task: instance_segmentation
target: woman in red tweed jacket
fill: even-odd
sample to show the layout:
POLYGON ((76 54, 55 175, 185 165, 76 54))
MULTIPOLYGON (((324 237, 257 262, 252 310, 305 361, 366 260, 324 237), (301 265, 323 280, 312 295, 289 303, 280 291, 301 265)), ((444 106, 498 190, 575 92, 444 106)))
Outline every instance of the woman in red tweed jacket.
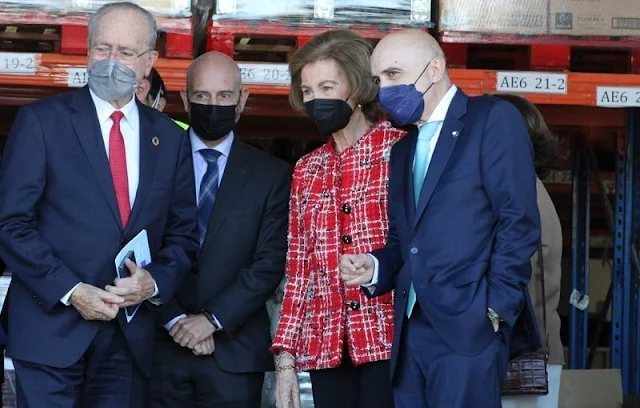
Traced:
POLYGON ((347 253, 365 253, 384 246, 388 229, 387 210, 387 194, 389 149, 405 134, 382 119, 376 102, 377 88, 370 71, 371 45, 356 33, 345 30, 332 30, 315 37, 296 52, 290 64, 291 82, 290 101, 293 107, 310 116, 324 135, 330 136, 328 142, 299 161, 294 172, 290 202, 289 243, 286 271, 287 280, 278 328, 272 348, 276 356, 277 377, 276 398, 278 407, 299 407, 299 396, 296 369, 310 371, 315 408, 388 408, 393 406, 388 370, 393 334, 393 298, 391 294, 370 300, 357 288, 346 288, 340 280, 338 268, 340 255, 347 253))

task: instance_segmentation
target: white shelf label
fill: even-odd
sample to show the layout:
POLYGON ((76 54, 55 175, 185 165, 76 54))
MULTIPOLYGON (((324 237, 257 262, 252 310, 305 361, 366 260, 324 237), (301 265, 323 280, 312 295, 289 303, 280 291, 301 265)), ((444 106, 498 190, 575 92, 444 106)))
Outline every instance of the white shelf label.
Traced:
POLYGON ((602 107, 640 107, 640 87, 605 87, 599 86, 597 89, 597 101, 596 105, 602 107))
POLYGON ((314 0, 314 17, 324 19, 332 19, 334 16, 334 0, 314 0))
POLYGON ((69 87, 84 87, 87 83, 87 72, 86 67, 78 67, 74 68, 67 68, 67 83, 69 87))
POLYGON ((244 84, 284 85, 288 86, 290 83, 290 78, 287 64, 238 63, 241 73, 241 79, 244 84))
POLYGON ((39 59, 39 54, 23 53, 10 53, 0 52, 0 74, 30 75, 35 75, 39 59))
POLYGON ((563 94, 567 94, 567 74, 563 73, 527 72, 512 72, 507 71, 503 72, 498 72, 496 78, 496 91, 500 92, 523 93, 563 94))

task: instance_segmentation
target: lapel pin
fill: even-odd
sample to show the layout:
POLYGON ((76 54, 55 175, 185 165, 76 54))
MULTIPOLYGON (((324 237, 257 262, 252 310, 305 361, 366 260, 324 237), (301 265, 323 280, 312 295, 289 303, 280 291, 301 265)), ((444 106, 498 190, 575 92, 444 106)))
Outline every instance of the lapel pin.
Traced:
POLYGON ((387 162, 391 161, 390 160, 391 148, 391 146, 385 149, 383 153, 383 159, 387 162))
POLYGON ((459 134, 459 132, 458 131, 454 131, 453 130, 452 135, 454 138, 458 136, 459 134))
POLYGON ((152 139, 152 143, 155 147, 159 146, 159 138, 157 137, 153 137, 152 139))

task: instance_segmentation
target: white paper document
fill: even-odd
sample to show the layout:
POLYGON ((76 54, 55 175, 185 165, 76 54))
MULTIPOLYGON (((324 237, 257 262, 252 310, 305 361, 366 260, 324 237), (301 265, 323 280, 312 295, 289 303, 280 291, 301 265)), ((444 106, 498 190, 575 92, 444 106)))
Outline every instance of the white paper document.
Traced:
MULTIPOLYGON (((146 230, 143 230, 125 245, 115 258, 116 275, 120 278, 125 278, 129 275, 120 276, 119 268, 122 263, 130 252, 132 252, 136 262, 139 267, 143 268, 150 264, 152 260, 151 259, 150 249, 146 230)), ((125 308, 125 315, 128 323, 133 319, 140 305, 140 304, 125 308)))

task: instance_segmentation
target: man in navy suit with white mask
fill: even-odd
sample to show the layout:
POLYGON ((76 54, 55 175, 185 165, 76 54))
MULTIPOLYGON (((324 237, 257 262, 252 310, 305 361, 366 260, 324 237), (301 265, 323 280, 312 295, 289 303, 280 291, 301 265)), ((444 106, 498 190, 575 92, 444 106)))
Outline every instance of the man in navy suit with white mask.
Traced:
POLYGON ((148 379, 151 375, 156 311, 171 298, 195 258, 198 247, 194 178, 189 142, 182 130, 163 114, 136 101, 134 94, 137 83, 148 74, 158 55, 155 50, 156 30, 154 17, 133 3, 111 3, 100 8, 89 22, 88 87, 28 104, 20 109, 9 136, 0 172, 0 254, 14 275, 7 299, 10 304, 8 354, 13 359, 16 372, 18 406, 34 408, 67 407, 145 407, 148 403, 148 379), (127 261, 130 276, 116 279, 115 257, 123 246, 143 230, 147 232, 152 262, 143 268, 127 261), (141 305, 130 322, 125 318, 123 307, 141 305))
POLYGON ((512 338, 536 348, 540 341, 526 286, 531 276, 530 258, 537 248, 540 230, 532 147, 523 118, 512 105, 491 97, 468 97, 452 83, 448 75, 444 53, 434 39, 422 30, 405 30, 387 36, 377 46, 372 56, 372 71, 380 81, 379 99, 382 106, 397 124, 418 126, 392 148, 389 194, 389 233, 387 246, 370 254, 346 255, 341 258, 341 275, 347 284, 362 285, 368 294, 376 296, 396 289, 395 335, 392 353, 392 380, 396 408, 497 408, 501 406, 501 388, 506 372, 512 338))

